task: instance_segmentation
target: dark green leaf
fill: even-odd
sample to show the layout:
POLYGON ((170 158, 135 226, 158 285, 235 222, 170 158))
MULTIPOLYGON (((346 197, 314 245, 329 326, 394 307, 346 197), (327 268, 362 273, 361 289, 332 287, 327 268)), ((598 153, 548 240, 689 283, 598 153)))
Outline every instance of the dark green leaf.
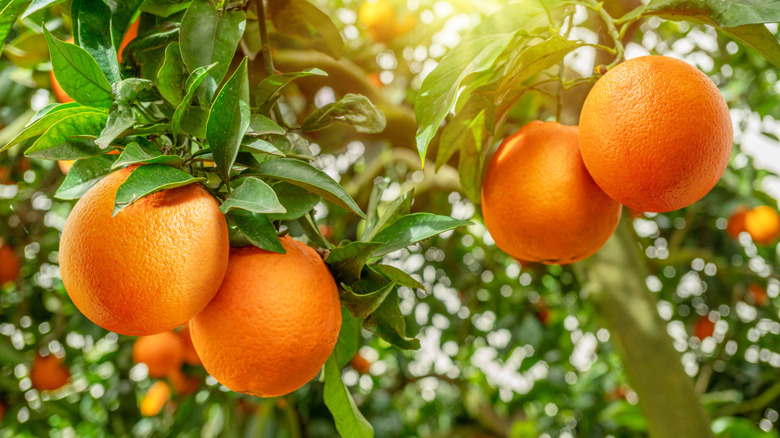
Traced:
POLYGON ((381 264, 374 264, 370 267, 390 280, 401 286, 405 286, 411 288, 426 290, 425 286, 420 283, 407 273, 393 266, 381 264))
POLYGON ((320 202, 321 198, 317 195, 310 192, 305 189, 289 183, 280 182, 272 186, 280 202, 286 208, 286 213, 280 214, 269 214, 268 217, 272 220, 294 220, 302 217, 310 211, 320 202))
POLYGON ((174 155, 163 155, 145 150, 137 142, 132 142, 127 145, 117 161, 114 163, 113 168, 115 169, 133 164, 161 164, 176 167, 180 167, 182 163, 182 159, 178 156, 174 155))
POLYGON ((65 117, 58 121, 45 131, 25 153, 27 155, 45 159, 60 160, 77 159, 101 154, 104 152, 92 140, 82 137, 87 136, 98 137, 106 123, 107 115, 101 112, 82 112, 65 117))
POLYGON ((185 92, 184 86, 187 75, 181 56, 180 48, 178 43, 171 43, 166 49, 164 62, 159 72, 157 86, 162 96, 174 106, 180 105, 183 101, 185 92))
POLYGON ((252 114, 250 124, 247 134, 251 136, 259 136, 269 134, 283 135, 286 131, 269 118, 261 114, 252 114))
POLYGON ((383 245, 381 243, 356 241, 340 247, 333 249, 325 260, 329 266, 337 282, 349 284, 360 279, 360 275, 366 263, 376 249, 383 245))
POLYGON ((234 209, 240 209, 257 213, 286 213, 285 208, 280 204, 276 194, 271 187, 258 178, 246 177, 239 186, 235 188, 227 199, 220 205, 220 209, 224 214, 234 209))
POLYGON ((123 0, 121 1, 112 1, 107 3, 111 8, 113 12, 111 19, 111 23, 114 46, 115 47, 119 48, 127 33, 131 24, 131 20, 135 18, 138 19, 136 15, 142 0, 123 0))
POLYGON ((350 311, 355 317, 361 319, 366 318, 377 310, 387 298, 390 295, 395 293, 396 284, 393 282, 389 282, 378 286, 378 289, 365 293, 359 293, 359 291, 353 289, 350 285, 342 284, 343 292, 341 298, 342 302, 350 311))
POLYGON ((219 92, 211 109, 207 123, 207 137, 218 172, 222 175, 223 181, 229 180, 231 170, 241 145, 241 141, 249 126, 250 116, 247 64, 245 57, 235 72, 219 92))
POLYGON ((190 6, 185 13, 181 23, 180 47, 183 60, 189 71, 193 72, 198 68, 217 63, 209 72, 208 80, 201 84, 200 93, 200 105, 205 108, 210 104, 212 96, 218 85, 226 74, 244 30, 246 17, 244 12, 240 10, 233 10, 222 13, 218 12, 209 0, 193 0, 190 6))
POLYGON ((361 217, 365 217, 359 207, 347 192, 332 178, 320 170, 303 161, 295 159, 282 158, 264 162, 261 166, 261 173, 265 176, 288 182, 301 187, 351 211, 361 217))
POLYGON ((17 19, 25 10, 29 6, 29 1, 23 0, 0 0, 0 53, 3 48, 10 31, 17 19))
POLYGON ((33 14, 34 13, 46 8, 52 5, 64 2, 66 0, 33 0, 27 8, 24 13, 21 17, 23 19, 33 14))
POLYGON ((320 76, 327 76, 327 73, 317 68, 312 68, 300 72, 276 74, 269 76, 261 81, 258 85, 255 91, 255 101, 260 108, 258 112, 267 113, 270 109, 277 101, 281 96, 281 92, 284 87, 292 81, 299 78, 315 75, 320 76))
POLYGON ((55 194, 54 197, 59 199, 68 200, 78 199, 82 196, 93 186, 112 171, 112 166, 117 157, 114 155, 102 155, 94 157, 81 159, 76 161, 70 169, 67 175, 55 194))
POLYGON ((269 251, 284 254, 286 251, 279 241, 276 230, 269 218, 265 215, 254 213, 244 210, 237 209, 231 211, 228 215, 235 223, 238 228, 254 246, 269 251))
POLYGON ((359 344, 362 320, 355 318, 345 306, 341 306, 342 321, 338 339, 336 345, 332 354, 336 357, 339 368, 342 368, 348 364, 357 351, 359 344))
POLYGON ((185 172, 172 167, 159 164, 149 164, 140 166, 133 171, 122 185, 117 189, 113 214, 114 216, 119 213, 122 209, 126 208, 144 197, 160 191, 185 186, 205 179, 196 177, 185 172))
POLYGON ((142 3, 140 8, 142 12, 145 12, 162 17, 167 17, 177 12, 184 10, 189 7, 191 1, 171 0, 146 0, 142 3))
POLYGON ((268 5, 269 16, 279 34, 292 38, 305 46, 324 53, 336 59, 341 58, 344 43, 338 30, 328 15, 306 0, 269 0, 268 5))
POLYGON ((359 438, 374 438, 373 429, 369 422, 362 415, 356 405, 351 395, 343 382, 339 365, 338 360, 334 352, 327 360, 325 366, 324 401, 327 407, 333 416, 339 434, 344 437, 359 438))
POLYGON ((113 42, 111 28, 111 20, 112 12, 103 0, 81 0, 76 17, 79 23, 78 30, 78 39, 80 46, 94 59, 101 70, 110 83, 114 83, 120 79, 117 53, 113 42))
POLYGON ((406 335, 406 325, 404 317, 399 308, 399 298, 397 293, 389 293, 377 310, 365 321, 364 326, 386 341, 400 348, 408 350, 415 350, 420 348, 420 341, 415 338, 408 338, 406 335))
POLYGON ((111 86, 95 60, 83 49, 73 44, 66 43, 52 37, 50 33, 44 27, 44 32, 49 47, 54 74, 62 89, 77 102, 86 106, 109 108, 111 104, 111 86))
POLYGON ((187 113, 190 108, 191 103, 200 85, 207 76, 209 70, 213 68, 216 64, 211 64, 211 65, 197 68, 196 70, 191 73, 186 82, 185 87, 186 93, 181 102, 177 107, 172 118, 171 128, 174 136, 174 143, 176 143, 176 138, 180 126, 186 113, 187 113))
POLYGON ((415 243, 429 238, 449 230, 463 226, 471 225, 470 222, 458 220, 447 216, 436 215, 428 213, 415 213, 403 217, 378 233, 372 240, 378 242, 385 244, 377 250, 374 255, 379 256, 404 248, 415 243))
POLYGON ((85 107, 75 102, 70 103, 61 104, 36 120, 33 118, 26 128, 20 133, 9 143, 0 149, 0 153, 7 148, 23 141, 43 134, 56 123, 67 117, 79 114, 88 113, 93 113, 101 115, 105 121, 107 114, 104 110, 95 108, 85 107))
POLYGON ((354 127, 356 131, 364 133, 381 133, 385 128, 386 124, 386 120, 383 112, 375 107, 371 103, 365 96, 354 94, 347 94, 341 100, 325 105, 311 113, 304 121, 301 127, 301 131, 308 132, 318 131, 324 129, 338 121, 344 122, 354 127))

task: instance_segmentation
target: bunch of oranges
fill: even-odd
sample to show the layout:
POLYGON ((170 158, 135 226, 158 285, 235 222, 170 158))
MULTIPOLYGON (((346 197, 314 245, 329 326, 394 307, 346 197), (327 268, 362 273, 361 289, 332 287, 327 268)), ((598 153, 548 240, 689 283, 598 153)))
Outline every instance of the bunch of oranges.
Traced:
POLYGON ((531 122, 503 142, 488 164, 482 189, 482 210, 485 223, 498 247, 517 259, 550 264, 570 263, 591 256, 606 242, 616 228, 622 204, 634 210, 644 212, 667 212, 685 207, 699 200, 713 188, 725 170, 731 153, 733 134, 731 120, 726 102, 713 82, 696 68, 680 60, 663 56, 646 56, 622 62, 599 79, 587 97, 582 110, 579 127, 567 127, 554 122, 531 122))

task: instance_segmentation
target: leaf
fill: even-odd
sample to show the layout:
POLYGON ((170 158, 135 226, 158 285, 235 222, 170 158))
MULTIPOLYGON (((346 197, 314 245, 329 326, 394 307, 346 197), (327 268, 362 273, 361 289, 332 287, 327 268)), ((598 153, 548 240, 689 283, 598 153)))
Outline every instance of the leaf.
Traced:
POLYGON ((249 126, 250 116, 247 65, 245 57, 232 76, 225 84, 217 96, 209 113, 206 136, 210 146, 218 172, 221 174, 223 181, 229 181, 231 170, 241 145, 241 141, 249 126))
POLYGON ((279 241, 276 230, 271 221, 267 216, 238 209, 231 211, 228 215, 235 223, 238 228, 254 246, 269 251, 282 254, 286 253, 286 251, 279 241))
POLYGON ((201 98, 200 105, 205 108, 211 103, 211 99, 218 85, 226 74, 244 30, 246 19, 245 13, 240 10, 230 10, 221 15, 208 0, 193 0, 190 6, 185 13, 181 21, 180 44, 182 58, 189 71, 194 72, 197 68, 217 63, 209 72, 209 80, 201 85, 199 97, 201 98))
POLYGON ((77 29, 79 45, 94 59, 101 70, 110 83, 114 83, 120 79, 119 68, 116 49, 113 43, 111 28, 112 12, 103 0, 81 0, 78 4, 75 17, 78 21, 77 29))
POLYGON ((338 433, 343 437, 366 438, 373 438, 374 434, 373 429, 369 422, 363 417, 356 405, 351 395, 343 382, 337 358, 333 352, 326 362, 324 374, 325 378, 323 399, 326 405, 333 416, 338 433))
POLYGON ((143 0, 124 0, 120 1, 105 2, 112 8, 111 24, 114 47, 119 48, 127 33, 134 18, 138 20, 137 14, 139 7, 143 0))
POLYGON ((66 43, 52 37, 48 30, 44 28, 44 32, 49 47, 54 74, 61 87, 69 96, 82 105, 103 108, 109 108, 111 104, 111 86, 95 60, 83 49, 73 44, 66 43))
POLYGON ((312 132, 324 129, 331 125, 337 121, 342 121, 354 127, 357 132, 366 133, 381 133, 385 128, 386 124, 386 120, 383 112, 375 107, 365 96, 356 94, 346 94, 341 100, 325 105, 311 113, 304 121, 300 129, 305 132, 312 132))
POLYGON ((73 200, 78 199, 84 195, 89 189, 100 181, 104 177, 112 172, 112 166, 117 157, 116 155, 101 155, 95 157, 80 159, 75 162, 68 172, 64 180, 53 197, 64 200, 73 200))
POLYGON ((370 229, 367 222, 366 230, 361 238, 364 241, 371 241, 377 233, 389 224, 396 222, 401 217, 409 214, 411 209, 411 204, 413 200, 414 193, 414 189, 408 191, 403 195, 393 200, 387 207, 382 215, 370 229))
POLYGON ((91 140, 82 136, 98 136, 107 122, 107 114, 100 112, 83 112, 68 116, 56 122, 26 151, 24 155, 53 160, 62 160, 77 159, 101 154, 104 152, 91 140))
POLYGON ((75 102, 69 102, 67 103, 50 103, 45 106, 36 112, 30 120, 29 119, 25 125, 25 129, 46 115, 50 113, 55 112, 62 109, 73 107, 79 107, 80 105, 75 102))
POLYGON ((178 43, 172 43, 166 47, 165 55, 165 59, 158 75, 157 86, 163 98, 176 107, 181 104, 184 98, 184 84, 187 76, 185 67, 182 60, 179 45, 178 43))
POLYGON ((340 247, 333 249, 325 260, 332 272, 337 282, 349 284, 360 279, 360 275, 366 263, 376 249, 383 245, 382 243, 372 242, 364 242, 356 241, 340 247))
POLYGON ((284 220, 294 220, 302 217, 310 211, 320 202, 321 198, 317 195, 295 185, 283 182, 280 182, 271 186, 276 193, 280 203, 285 207, 287 213, 277 214, 268 214, 269 219, 277 221, 284 220))
POLYGON ((284 135, 286 133, 285 129, 281 127, 269 118, 261 114, 254 114, 251 116, 250 125, 246 135, 255 136, 270 134, 284 135))
MULTIPOLYGON (((488 137, 485 118, 485 107, 490 104, 484 96, 474 94, 465 105, 448 123, 442 132, 436 159, 436 166, 437 170, 448 161, 456 151, 465 149, 466 153, 470 151, 479 151, 488 137)), ((459 160, 464 161, 463 154, 459 160)))
POLYGON ((323 12, 307 0, 268 0, 268 13, 277 33, 291 38, 308 47, 326 54, 336 59, 342 56, 344 43, 338 30, 328 15, 323 12))
POLYGON ((372 233, 379 219, 379 204, 384 193, 390 184, 391 180, 387 176, 374 183, 369 197, 369 201, 367 209, 367 215, 363 231, 360 240, 365 241, 369 240, 369 234, 373 237, 372 233))
POLYGON ((0 52, 3 48, 11 29, 19 16, 28 6, 29 2, 25 0, 0 0, 0 52))
POLYGON ((376 286, 376 289, 372 288, 367 292, 352 287, 355 285, 342 284, 343 291, 341 298, 342 302, 356 318, 366 318, 377 310, 387 298, 390 295, 395 292, 396 284, 393 282, 389 282, 385 281, 384 283, 378 283, 371 282, 371 284, 376 286))
POLYGON ((195 95, 200 85, 207 76, 208 72, 217 64, 213 64, 204 67, 200 67, 191 73, 186 82, 185 87, 186 93, 182 99, 181 103, 177 107, 172 118, 171 128, 174 136, 174 144, 176 144, 176 137, 185 114, 188 110, 195 95))
POLYGON ((420 283, 407 273, 391 265, 379 264, 372 264, 371 268, 383 275, 383 276, 401 286, 407 286, 405 287, 420 289, 426 292, 426 289, 424 285, 420 283))
POLYGON ((284 87, 291 82, 296 79, 315 75, 320 76, 327 76, 326 72, 317 68, 312 68, 299 72, 275 74, 267 77, 260 82, 257 87, 254 94, 256 103, 259 107, 259 113, 268 113, 282 95, 281 92, 284 87))
POLYGON ((124 106, 118 106, 109 113, 105 128, 101 131, 100 136, 94 141, 98 146, 103 149, 107 148, 114 140, 124 132, 135 124, 135 119, 132 110, 124 106))
POLYGON ((303 161, 295 159, 283 158, 264 162, 261 166, 261 175, 288 182, 303 188, 324 198, 354 213, 362 218, 366 217, 345 189, 329 176, 320 170, 303 161))
MULTIPOLYGON (((21 18, 22 19, 26 18, 34 13, 44 9, 52 5, 64 2, 66 0, 33 0, 29 6, 25 11, 21 18)), ((2 12, 5 13, 5 11, 2 12)))
POLYGON ((188 185, 206 179, 196 177, 175 168, 159 164, 149 164, 138 167, 131 173, 123 184, 119 186, 116 193, 113 214, 114 217, 122 210, 142 198, 160 191, 188 185))
POLYGON ((41 135, 53 125, 63 119, 77 114, 90 113, 102 114, 104 118, 107 114, 105 110, 81 106, 81 105, 75 102, 64 104, 60 104, 38 119, 33 118, 28 124, 28 126, 4 147, 0 148, 0 152, 9 147, 31 138, 41 135))
POLYGON ((436 215, 428 213, 414 213, 401 218, 391 225, 385 228, 372 239, 377 242, 382 242, 384 245, 375 252, 374 256, 380 256, 401 249, 418 242, 452 229, 464 226, 471 225, 471 222, 463 221, 446 216, 436 215))
POLYGON ((127 145, 117 161, 113 164, 112 168, 116 169, 133 164, 161 164, 174 167, 180 167, 182 163, 182 159, 176 155, 163 155, 145 150, 136 142, 132 142, 127 145))
POLYGON ((780 68, 780 44, 771 32, 763 24, 757 24, 753 25, 747 25, 730 28, 717 28, 723 33, 746 46, 754 50, 776 67, 780 68))
POLYGON ((116 105, 121 105, 128 106, 137 100, 157 100, 157 96, 152 93, 155 84, 150 80, 139 78, 128 78, 112 84, 112 97, 116 105))
POLYGON ((220 207, 220 211, 226 213, 234 209, 240 209, 257 213, 285 213, 286 209, 280 204, 275 192, 264 182, 257 178, 249 177, 244 179, 240 185, 234 189, 228 198, 224 201, 220 207))
POLYGON ((279 150, 272 144, 263 140, 258 139, 248 144, 243 144, 240 149, 243 152, 256 153, 267 154, 275 156, 283 157, 286 155, 279 150))
POLYGON ((341 306, 341 314, 342 321, 337 342, 332 354, 335 356, 339 369, 347 365, 358 350, 362 320, 355 318, 345 306, 341 306))
POLYGON ((420 343, 419 339, 406 337, 406 325, 404 317, 399 308, 399 298, 397 293, 390 293, 385 299, 379 307, 364 323, 364 327, 374 331, 375 334, 386 341, 400 348, 408 350, 416 350, 420 348, 420 343))
POLYGON ((191 2, 190 1, 170 0, 146 0, 142 3, 140 8, 142 12, 146 12, 161 17, 166 17, 186 9, 190 6, 191 2))

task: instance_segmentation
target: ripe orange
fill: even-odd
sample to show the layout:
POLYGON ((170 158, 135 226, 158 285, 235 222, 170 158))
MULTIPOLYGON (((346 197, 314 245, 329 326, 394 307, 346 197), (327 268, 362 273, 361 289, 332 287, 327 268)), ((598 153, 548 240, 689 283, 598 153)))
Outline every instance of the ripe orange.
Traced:
POLYGON ((350 364, 354 370, 361 374, 368 374, 370 370, 371 362, 358 353, 356 353, 351 360, 350 364))
POLYGON ((296 390, 315 377, 333 350, 340 330, 341 318, 338 288, 326 265, 316 251, 286 235, 280 240, 287 254, 278 254, 251 247, 232 248, 227 272, 220 290, 208 306, 190 321, 192 340, 207 372, 231 390, 264 397, 281 396, 296 390))
POLYGON ((388 0, 378 0, 376 1, 367 1, 362 4, 358 12, 358 18, 360 22, 367 30, 371 38, 379 42, 388 43, 394 39, 404 35, 410 31, 414 26, 416 20, 411 13, 406 13, 403 17, 403 21, 399 20, 398 11, 392 1, 388 0))
POLYGON ((179 367, 168 374, 168 378, 176 394, 181 397, 185 397, 194 393, 200 385, 201 381, 199 377, 186 375, 179 367))
POLYGON ((53 391, 58 389, 66 385, 70 377, 70 372, 62 363, 62 359, 51 354, 47 356, 36 355, 30 371, 30 377, 33 387, 40 391, 46 390, 53 391))
POLYGON ((135 167, 119 170, 109 175, 94 186, 78 201, 67 220, 62 233, 59 256, 61 275, 66 290, 78 309, 91 320, 103 328, 125 335, 148 335, 170 330, 186 322, 206 306, 216 293, 227 268, 229 248, 227 223, 216 200, 197 183, 159 192, 139 200, 112 217, 116 192, 135 167))
POLYGON ((147 365, 148 369, 148 376, 156 378, 160 378, 164 377, 174 370, 178 370, 182 364, 184 352, 184 346, 179 336, 170 330, 159 334, 139 337, 135 342, 133 346, 132 356, 135 363, 143 363, 147 365))
POLYGON ((620 216, 621 206, 602 191, 589 176, 579 152, 577 128, 550 122, 533 121, 505 140, 493 156, 487 168, 482 189, 482 209, 485 224, 498 247, 513 257, 525 261, 559 264, 571 263, 592 255, 607 241, 615 229, 620 216))
POLYGON ((163 381, 157 381, 148 389, 140 404, 140 411, 143 416, 153 416, 158 414, 168 401, 171 395, 171 390, 168 384, 163 381))
POLYGON ((696 322, 694 328, 694 336, 701 340, 711 336, 714 334, 715 323, 706 316, 700 316, 696 322))
POLYGON ((757 284, 753 283, 748 286, 748 294, 754 304, 760 307, 766 306, 769 300, 766 289, 757 284))
POLYGON ((184 325, 182 329, 177 332, 180 338, 184 347, 184 355, 183 353, 184 362, 190 365, 197 366, 203 365, 200 359, 198 356, 191 339, 191 335, 189 326, 189 322, 184 325))
POLYGON ((584 162, 596 183, 611 197, 630 208, 647 212, 664 212, 679 209, 696 202, 711 190, 723 174, 730 156, 733 134, 731 119, 726 102, 713 82, 704 74, 684 61, 662 56, 645 56, 623 62, 605 74, 595 85, 586 98, 580 117, 580 143, 584 162))
POLYGON ((740 206, 734 211, 728 219, 726 231, 731 238, 736 240, 743 231, 745 231, 745 217, 748 210, 745 206, 740 206))
POLYGON ((780 217, 773 207, 765 206, 760 206, 746 212, 744 217, 745 229, 751 236, 754 243, 762 245, 768 245, 774 243, 780 234, 780 217))
POLYGON ((19 277, 21 265, 20 260, 12 246, 0 240, 0 286, 10 282, 14 281, 19 277))

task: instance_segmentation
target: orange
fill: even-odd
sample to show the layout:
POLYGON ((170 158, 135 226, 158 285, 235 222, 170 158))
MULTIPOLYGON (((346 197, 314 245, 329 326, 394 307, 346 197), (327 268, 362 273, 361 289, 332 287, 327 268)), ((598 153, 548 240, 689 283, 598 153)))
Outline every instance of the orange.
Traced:
POLYGON ((371 362, 358 353, 356 353, 351 360, 350 364, 354 370, 361 374, 368 374, 370 370, 371 362))
POLYGON ((97 325, 117 333, 136 336, 160 333, 182 325, 206 306, 216 293, 227 268, 229 248, 227 223, 216 200, 197 183, 158 192, 137 201, 112 217, 116 191, 133 170, 135 166, 113 172, 91 188, 76 204, 68 217, 61 236, 59 257, 61 275, 66 291, 78 309, 97 325))
POLYGON ((748 210, 745 206, 740 206, 734 211, 728 219, 726 230, 727 233, 731 238, 736 240, 743 231, 745 231, 745 217, 748 210))
POLYGON ((152 384, 145 394, 140 404, 140 411, 143 416, 153 416, 158 414, 168 401, 171 395, 171 390, 168 384, 163 381, 158 381, 152 384))
POLYGON ((731 153, 733 133, 731 120, 727 104, 715 85, 705 74, 683 61, 663 56, 645 56, 623 62, 606 73, 592 88, 583 106, 580 119, 580 143, 584 162, 596 183, 611 197, 630 208, 646 212, 666 212, 686 207, 706 195, 715 185, 725 170, 731 153))
POLYGON ((323 260, 314 249, 285 236, 280 240, 287 254, 273 253, 250 246, 232 249, 227 272, 220 290, 208 306, 190 321, 192 340, 207 372, 231 390, 264 397, 282 396, 296 390, 315 377, 333 350, 340 330, 341 320, 339 293, 335 282, 323 260))
POLYGON ((173 387, 174 391, 178 396, 185 397, 194 393, 200 385, 201 381, 199 377, 186 375, 179 367, 168 374, 168 379, 173 387))
POLYGON ((398 11, 392 1, 388 0, 379 0, 377 1, 367 1, 362 4, 358 12, 358 18, 360 22, 367 30, 371 38, 379 42, 388 43, 394 39, 404 35, 410 31, 414 26, 416 20, 411 13, 406 13, 403 17, 403 21, 399 20, 398 11))
POLYGON ((62 363, 62 359, 51 354, 47 356, 36 355, 30 371, 30 377, 33 387, 40 391, 46 390, 53 391, 58 389, 66 385, 70 377, 70 372, 62 363))
POLYGON ((0 240, 0 286, 10 282, 14 281, 19 277, 21 265, 20 260, 12 246, 0 240))
POLYGON ((711 336, 714 334, 715 323, 706 316, 700 316, 696 322, 694 328, 694 336, 701 340, 711 336))
POLYGON ((185 363, 195 366, 199 366, 203 364, 198 356, 191 339, 191 335, 189 325, 188 321, 178 333, 179 336, 184 347, 183 358, 185 363))
POLYGON ((746 212, 744 220, 745 222, 745 229, 751 236, 754 243, 762 245, 768 245, 774 243, 780 234, 780 217, 774 208, 767 206, 760 206, 746 212))
POLYGON ((762 287, 757 284, 753 283, 748 286, 748 294, 754 304, 760 307, 767 305, 769 300, 766 289, 762 287))
POLYGON ((139 337, 135 342, 133 346, 132 356, 135 363, 143 363, 147 365, 148 369, 148 376, 156 378, 160 378, 164 377, 174 370, 178 370, 182 364, 184 352, 184 346, 179 336, 170 330, 159 334, 139 337))
POLYGON ((528 262, 540 262, 548 264, 562 264, 575 262, 593 254, 607 241, 615 229, 620 216, 621 206, 602 191, 589 176, 579 152, 577 128, 552 122, 535 121, 526 125, 514 134, 506 138, 493 156, 487 168, 482 189, 482 210, 485 224, 497 246, 512 257, 528 262))

